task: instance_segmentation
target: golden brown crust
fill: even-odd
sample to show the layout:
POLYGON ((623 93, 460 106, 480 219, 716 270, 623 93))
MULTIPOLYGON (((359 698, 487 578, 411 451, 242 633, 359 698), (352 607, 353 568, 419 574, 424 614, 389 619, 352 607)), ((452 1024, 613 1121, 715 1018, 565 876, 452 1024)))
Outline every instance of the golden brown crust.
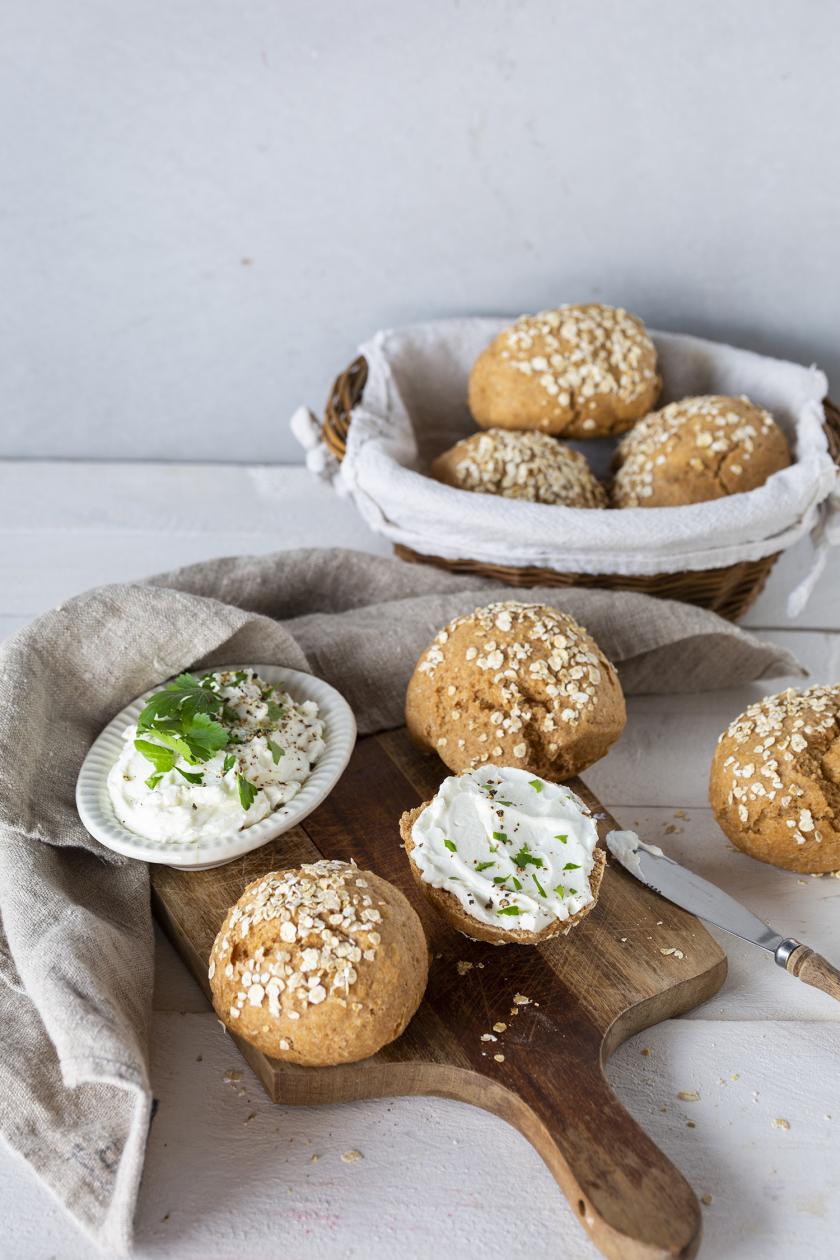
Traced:
POLYGON ((619 444, 615 458, 616 472, 611 491, 613 507, 652 507, 675 506, 703 502, 754 489, 791 462, 787 440, 770 414, 743 397, 711 395, 682 399, 646 416, 619 444))
POLYGON ((268 1055, 304 1066, 325 1066, 356 1061, 370 1056, 402 1033, 423 997, 428 977, 428 948, 420 919, 403 894, 385 879, 347 863, 322 861, 294 869, 271 872, 252 882, 226 916, 210 954, 209 975, 214 1007, 225 1025, 268 1055))
POLYGON ((458 772, 492 761, 517 766, 556 781, 574 776, 603 756, 623 731, 627 712, 617 672, 585 629, 566 614, 547 606, 507 601, 480 608, 443 628, 417 662, 406 695, 406 722, 410 734, 417 744, 434 750, 451 770, 458 772))
POLYGON ((510 943, 527 944, 538 944, 557 935, 565 935, 591 912, 597 901, 605 867, 605 853, 599 844, 594 853, 594 864, 589 877, 592 901, 566 920, 557 920, 538 932, 532 932, 485 924, 471 916, 463 907, 454 894, 445 889, 435 887, 423 880, 422 875, 411 856, 415 845, 411 834, 414 823, 431 802, 425 802, 414 809, 403 813, 400 820, 400 832, 413 876, 418 886, 436 910, 460 932, 469 938, 499 945, 510 943))
POLYGON ((752 705, 732 723, 719 739, 712 763, 709 786, 710 803, 718 823, 734 845, 759 860, 793 871, 812 873, 840 870, 840 684, 831 687, 817 686, 801 691, 792 688, 752 705))
POLYGON ((443 483, 464 490, 533 502, 584 508, 606 508, 607 492, 596 478, 583 455, 544 433, 492 429, 468 436, 437 457, 431 467, 432 476, 443 483))
POLYGON ((531 316, 523 316, 497 336, 476 361, 469 380, 469 406, 475 420, 482 428, 537 429, 547 433, 575 437, 591 437, 622 433, 654 406, 662 385, 656 370, 656 352, 641 320, 622 309, 598 304, 569 305, 531 316))

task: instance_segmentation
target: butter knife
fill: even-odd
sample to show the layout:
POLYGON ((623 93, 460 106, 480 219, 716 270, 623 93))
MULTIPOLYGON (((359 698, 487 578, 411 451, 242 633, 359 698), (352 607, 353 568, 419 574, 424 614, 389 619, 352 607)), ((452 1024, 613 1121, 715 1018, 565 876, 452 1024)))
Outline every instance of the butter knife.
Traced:
POLYGON ((702 919, 770 952, 779 966, 801 980, 840 1001, 840 971, 814 950, 792 937, 784 937, 717 886, 669 858, 658 847, 644 844, 634 832, 614 831, 607 834, 606 843, 611 855, 632 875, 650 889, 702 919))

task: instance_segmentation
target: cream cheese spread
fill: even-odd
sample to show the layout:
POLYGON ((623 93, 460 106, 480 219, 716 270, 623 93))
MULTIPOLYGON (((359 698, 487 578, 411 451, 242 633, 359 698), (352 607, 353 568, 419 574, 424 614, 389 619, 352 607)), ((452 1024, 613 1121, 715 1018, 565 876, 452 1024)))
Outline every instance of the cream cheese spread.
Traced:
POLYGON ((662 849, 657 846, 649 845, 641 841, 635 832, 623 830, 609 831, 606 837, 606 845, 611 855, 626 869, 640 879, 642 875, 638 854, 639 850, 643 850, 655 856, 665 856, 662 849))
POLYGON ((146 839, 166 841, 218 836, 246 828, 261 820, 296 796, 324 749, 324 727, 314 701, 296 703, 280 685, 266 682, 252 669, 210 673, 199 678, 184 674, 151 697, 137 722, 125 731, 123 750, 108 775, 108 790, 116 816, 125 827, 146 839))
POLYGON ((523 769, 486 764, 475 770, 445 778, 434 798, 412 825, 412 858, 424 882, 452 893, 469 915, 485 924, 538 933, 554 921, 568 919, 593 900, 589 881, 599 834, 587 805, 566 786, 544 780, 523 769))

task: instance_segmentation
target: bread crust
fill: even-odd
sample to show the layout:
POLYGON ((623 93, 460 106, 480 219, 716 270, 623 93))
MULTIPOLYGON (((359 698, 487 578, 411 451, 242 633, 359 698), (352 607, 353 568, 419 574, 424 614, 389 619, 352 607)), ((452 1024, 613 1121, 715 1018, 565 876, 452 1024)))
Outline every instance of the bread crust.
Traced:
POLYGON ((717 822, 734 845, 758 860, 799 873, 825 873, 840 870, 840 684, 832 687, 816 686, 803 691, 791 688, 752 705, 721 735, 712 760, 709 783, 709 800, 717 822))
POLYGON ((492 429, 470 435, 439 455, 431 465, 432 476, 437 480, 458 489, 533 502, 583 508, 606 508, 608 493, 594 475, 583 455, 544 433, 492 429))
POLYGON ((693 504, 752 490, 764 484, 771 475, 790 465, 790 452, 785 436, 770 414, 743 397, 713 395, 682 399, 646 416, 621 440, 614 459, 615 475, 610 491, 613 507, 661 507, 693 504))
POLYGON ((419 916, 400 890, 376 874, 342 862, 320 862, 287 871, 271 872, 250 883, 227 915, 211 950, 209 976, 214 1008, 224 1025, 268 1055, 303 1066, 329 1066, 368 1058, 403 1032, 423 998, 428 976, 428 946, 419 916), (319 902, 312 894, 312 883, 325 878, 326 895, 319 902), (312 995, 311 980, 321 987, 312 995))
POLYGON ((606 862, 605 852, 599 843, 594 852, 594 864, 589 877, 592 901, 566 920, 559 919, 537 932, 485 924, 468 913, 451 891, 431 885, 422 879, 422 875, 412 856, 415 845, 411 834, 414 823, 431 802, 426 801, 414 809, 403 813, 400 820, 400 833, 414 879, 425 896, 440 914, 458 931, 469 938, 497 945, 512 943, 534 945, 559 935, 565 935, 588 915, 597 902, 606 862))
POLYGON ((567 306, 521 318, 500 333, 476 360, 469 378, 469 406, 474 419, 482 428, 537 429, 550 434, 584 438, 622 433, 654 406, 662 385, 656 370, 656 350, 640 319, 623 310, 598 303, 567 306))
POLYGON ((626 723, 626 707, 617 672, 585 629, 567 614, 548 606, 506 601, 485 606, 444 626, 418 661, 406 692, 406 725, 416 744, 434 750, 451 770, 459 772, 490 761, 517 766, 549 779, 571 778, 602 757, 620 735, 626 723))

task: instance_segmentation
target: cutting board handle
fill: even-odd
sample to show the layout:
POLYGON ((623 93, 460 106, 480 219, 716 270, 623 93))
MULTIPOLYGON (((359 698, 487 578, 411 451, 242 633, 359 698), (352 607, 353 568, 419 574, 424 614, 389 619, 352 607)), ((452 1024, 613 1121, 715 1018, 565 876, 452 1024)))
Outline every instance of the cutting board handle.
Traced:
POLYGON ((543 1157, 602 1254, 615 1260, 672 1260, 696 1256, 702 1231, 701 1211, 696 1197, 684 1177, 648 1137, 620 1103, 598 1065, 578 1062, 572 1074, 564 1064, 563 1080, 552 1079, 550 1067, 544 1060, 529 1089, 520 1079, 518 1105, 525 1097, 529 1115, 509 1116, 543 1157))

